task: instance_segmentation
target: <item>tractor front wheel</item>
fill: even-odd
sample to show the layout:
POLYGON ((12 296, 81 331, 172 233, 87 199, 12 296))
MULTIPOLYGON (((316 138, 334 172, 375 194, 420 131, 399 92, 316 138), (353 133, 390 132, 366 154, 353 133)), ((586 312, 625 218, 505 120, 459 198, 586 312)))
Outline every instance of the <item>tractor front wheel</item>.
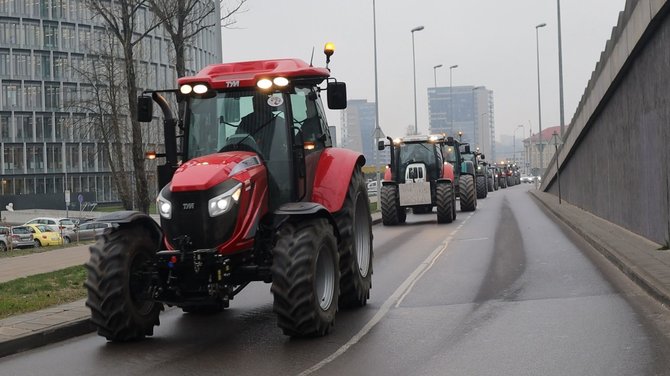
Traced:
POLYGON ((366 305, 371 290, 371 276, 373 271, 372 222, 365 182, 360 168, 356 167, 349 184, 349 188, 342 209, 334 215, 340 235, 339 253, 340 261, 340 294, 339 303, 340 307, 360 307, 366 305))
POLYGON ((454 218, 454 209, 455 203, 453 190, 453 186, 451 182, 447 182, 438 184, 436 188, 437 219, 438 223, 449 223, 453 222, 454 218))
POLYGON ((461 211, 467 212, 468 211, 475 211, 477 204, 477 198, 475 190, 475 183, 473 175, 462 175, 459 180, 460 204, 461 211))
POLYGON ((98 334, 112 341, 131 341, 140 339, 153 334, 153 327, 159 324, 159 313, 163 308, 162 304, 153 300, 149 293, 153 260, 157 247, 150 235, 141 225, 132 225, 114 230, 99 239, 97 243, 90 247, 91 258, 85 265, 88 272, 87 278, 84 284, 88 293, 86 304, 91 310, 91 320, 97 328, 98 334))
POLYGON ((296 223, 290 222, 283 225, 278 234, 276 244, 272 251, 273 257, 271 291, 274 297, 273 311, 277 314, 279 326, 285 334, 293 337, 322 336, 328 333, 333 325, 338 304, 340 276, 339 267, 339 256, 333 228, 325 218, 313 218, 296 223))
POLYGON ((382 220, 383 224, 387 226, 393 226, 405 222, 402 214, 406 214, 403 208, 399 206, 398 187, 394 185, 384 185, 381 190, 382 220))
POLYGON ((488 193, 487 186, 487 181, 486 176, 482 175, 478 175, 477 177, 476 175, 476 185, 477 199, 482 199, 486 198, 488 193))

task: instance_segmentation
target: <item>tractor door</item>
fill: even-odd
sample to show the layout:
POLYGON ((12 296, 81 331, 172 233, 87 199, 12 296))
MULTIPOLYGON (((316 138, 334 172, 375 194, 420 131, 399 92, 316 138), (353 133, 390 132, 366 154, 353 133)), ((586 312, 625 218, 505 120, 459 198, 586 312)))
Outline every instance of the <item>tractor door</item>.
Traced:
POLYGON ((302 201, 311 201, 313 183, 319 159, 324 149, 333 145, 328 129, 320 99, 316 91, 311 87, 296 87, 290 97, 290 101, 293 123, 293 155, 295 176, 297 177, 297 184, 298 198, 302 201))

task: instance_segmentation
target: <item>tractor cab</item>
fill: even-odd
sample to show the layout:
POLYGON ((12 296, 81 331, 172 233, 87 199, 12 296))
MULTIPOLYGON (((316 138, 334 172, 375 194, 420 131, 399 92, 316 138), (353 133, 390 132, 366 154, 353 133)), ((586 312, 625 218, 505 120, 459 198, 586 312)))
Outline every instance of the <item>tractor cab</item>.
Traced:
MULTIPOLYGON (((393 140, 389 140, 392 151, 391 172, 392 178, 400 183, 406 183, 427 182, 436 180, 442 178, 443 158, 441 147, 443 139, 436 136, 411 136, 393 140)), ((380 147, 382 151, 385 147, 384 141, 380 141, 380 147)))

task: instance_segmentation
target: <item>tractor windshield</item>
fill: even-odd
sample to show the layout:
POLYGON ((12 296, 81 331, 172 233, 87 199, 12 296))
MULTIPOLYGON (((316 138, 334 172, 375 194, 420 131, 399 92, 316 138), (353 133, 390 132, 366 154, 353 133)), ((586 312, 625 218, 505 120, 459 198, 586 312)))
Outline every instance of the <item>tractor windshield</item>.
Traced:
POLYGON ((447 162, 454 164, 457 162, 456 152, 454 147, 452 146, 444 146, 443 150, 444 154, 444 157, 447 162))
POLYGON ((256 151, 265 160, 286 160, 288 153, 289 137, 285 123, 285 115, 286 109, 284 95, 280 93, 264 94, 250 90, 248 91, 218 92, 216 96, 211 98, 192 98, 188 107, 188 159, 223 151, 238 150, 256 151))
POLYGON ((431 143, 406 143, 400 145, 398 154, 400 170, 399 173, 402 181, 405 175, 405 171, 408 166, 413 163, 422 163, 425 165, 428 176, 433 179, 437 179, 439 172, 437 167, 442 165, 441 155, 438 155, 436 145, 431 143))

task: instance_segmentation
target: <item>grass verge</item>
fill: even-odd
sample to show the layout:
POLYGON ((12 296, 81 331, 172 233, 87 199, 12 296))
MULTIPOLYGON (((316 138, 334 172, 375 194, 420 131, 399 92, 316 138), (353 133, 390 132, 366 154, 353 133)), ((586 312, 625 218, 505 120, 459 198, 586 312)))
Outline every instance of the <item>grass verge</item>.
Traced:
POLYGON ((53 272, 36 275, 0 283, 0 319, 20 314, 36 311, 57 305, 69 303, 86 297, 86 291, 83 285, 87 274, 85 269, 83 265, 68 268, 53 272))

